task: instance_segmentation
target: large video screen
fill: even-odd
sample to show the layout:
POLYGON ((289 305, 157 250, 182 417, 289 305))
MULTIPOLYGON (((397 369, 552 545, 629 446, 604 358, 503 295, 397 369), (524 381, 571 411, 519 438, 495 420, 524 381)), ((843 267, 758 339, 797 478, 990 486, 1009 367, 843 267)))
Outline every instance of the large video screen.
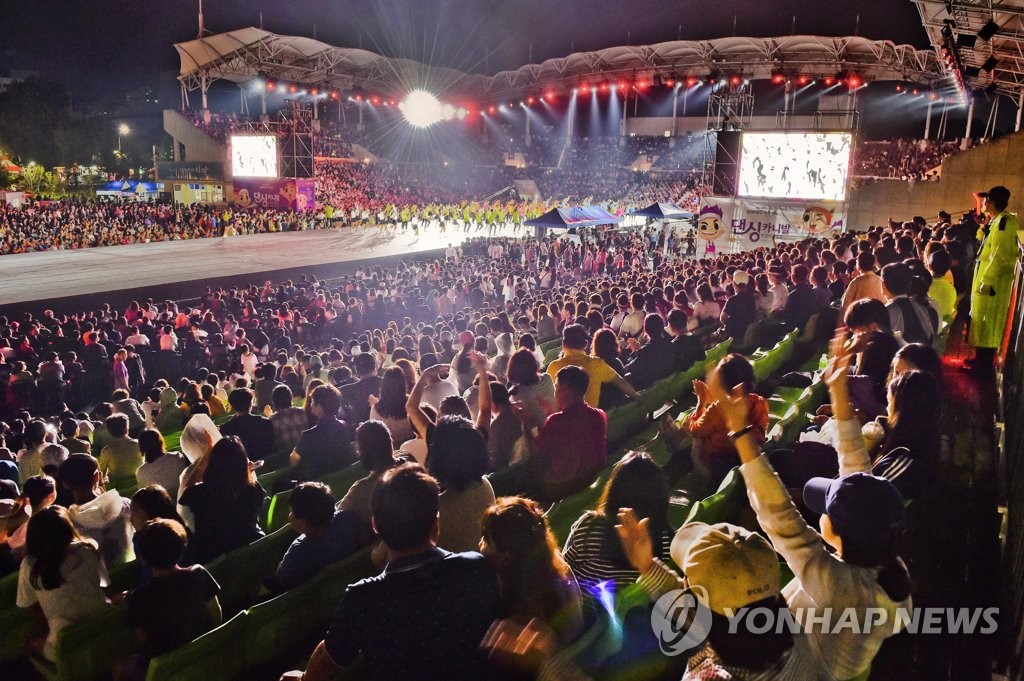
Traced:
POLYGON ((841 201, 845 199, 847 178, 851 157, 852 136, 848 133, 833 132, 823 133, 774 132, 770 133, 746 132, 742 135, 738 195, 747 197, 841 201))
POLYGON ((235 135, 230 138, 232 169, 234 177, 278 178, 278 166, 277 141, 274 135, 235 135))

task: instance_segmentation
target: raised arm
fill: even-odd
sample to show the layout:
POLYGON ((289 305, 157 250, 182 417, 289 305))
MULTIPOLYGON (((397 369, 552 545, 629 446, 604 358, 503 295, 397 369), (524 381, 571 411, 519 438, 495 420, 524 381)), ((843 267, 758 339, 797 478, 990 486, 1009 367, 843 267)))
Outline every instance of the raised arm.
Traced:
POLYGON ((476 422, 477 427, 486 430, 490 428, 493 406, 487 360, 483 354, 475 352, 471 355, 471 363, 477 373, 478 391, 478 416, 476 422))
POLYGON ((709 387, 712 398, 716 399, 731 437, 734 441, 742 463, 740 470, 747 487, 748 498, 762 528, 808 594, 817 602, 829 602, 838 587, 836 583, 838 560, 830 555, 819 533, 810 527, 793 502, 788 491, 762 452, 760 441, 755 437, 745 393, 740 385, 728 391, 716 376, 709 387))
POLYGON ((449 368, 443 365, 436 365, 423 371, 413 388, 407 400, 406 407, 407 414, 414 428, 426 440, 428 428, 431 424, 429 419, 421 407, 423 391, 427 385, 442 379, 440 374, 447 373, 449 368))

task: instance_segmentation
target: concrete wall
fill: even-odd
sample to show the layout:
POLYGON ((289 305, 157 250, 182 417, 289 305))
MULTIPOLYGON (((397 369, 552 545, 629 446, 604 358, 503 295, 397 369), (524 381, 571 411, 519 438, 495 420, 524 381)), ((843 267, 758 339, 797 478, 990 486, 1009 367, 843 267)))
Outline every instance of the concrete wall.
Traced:
POLYGON ((219 162, 224 164, 225 173, 230 179, 231 169, 227 145, 221 143, 199 129, 177 111, 168 109, 163 111, 164 131, 171 136, 174 141, 174 147, 176 151, 179 143, 185 145, 185 158, 176 158, 173 160, 219 162))
POLYGON ((1005 185, 1011 192, 1010 211, 1024 212, 1024 132, 1006 136, 975 147, 948 158, 943 162, 941 176, 938 181, 912 183, 898 180, 882 181, 854 189, 849 196, 848 225, 855 229, 886 223, 890 219, 906 220, 916 215, 924 216, 932 221, 940 210, 945 210, 956 216, 975 206, 972 192, 983 191, 994 185, 1005 185))

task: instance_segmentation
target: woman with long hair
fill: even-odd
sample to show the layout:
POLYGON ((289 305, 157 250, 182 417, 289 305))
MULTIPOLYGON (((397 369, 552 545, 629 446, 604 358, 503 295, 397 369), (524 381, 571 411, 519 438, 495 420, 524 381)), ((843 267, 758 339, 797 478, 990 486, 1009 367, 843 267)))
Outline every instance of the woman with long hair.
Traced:
POLYGON ((383 422, 388 428, 392 435, 393 440, 400 442, 413 438, 415 434, 406 412, 406 403, 408 394, 405 374, 402 367, 394 366, 385 371, 382 377, 379 396, 371 396, 370 419, 383 422))
POLYGON ((56 644, 58 633, 62 628, 93 618, 110 606, 100 586, 106 572, 95 544, 82 538, 77 532, 67 509, 59 506, 51 506, 34 514, 28 523, 26 538, 26 557, 20 568, 16 605, 21 608, 39 608, 48 626, 47 636, 29 640, 29 649, 51 661, 56 659, 56 644))
POLYGON ((9 515, 0 522, 0 529, 6 536, 6 543, 15 561, 20 561, 25 557, 26 549, 27 525, 32 516, 40 511, 53 505, 57 498, 57 491, 55 479, 47 475, 40 475, 28 479, 23 486, 21 494, 15 501, 15 506, 9 515))
MULTIPOLYGON (((576 576, 584 593, 592 597, 597 595, 601 582, 612 581, 615 592, 635 582, 639 575, 624 553, 615 529, 620 509, 633 509, 639 517, 649 519, 647 526, 656 557, 662 560, 669 559, 672 534, 668 523, 669 485, 662 470, 647 453, 633 451, 627 453, 616 465, 604 488, 596 509, 585 512, 572 527, 564 547, 565 558, 576 576)), ((587 612, 595 613, 594 604, 588 600, 587 612)))
POLYGON ((552 629, 562 644, 572 641, 582 627, 581 592, 573 574, 557 546, 543 510, 535 501, 521 497, 501 497, 486 510, 481 520, 480 551, 497 571, 502 600, 502 617, 524 627, 536 618, 552 629))
POLYGON ((190 510, 194 517, 196 560, 204 563, 228 551, 248 544, 265 535, 258 523, 259 513, 266 495, 264 488, 258 483, 244 446, 239 438, 230 435, 216 443, 209 453, 183 482, 179 503, 190 510))

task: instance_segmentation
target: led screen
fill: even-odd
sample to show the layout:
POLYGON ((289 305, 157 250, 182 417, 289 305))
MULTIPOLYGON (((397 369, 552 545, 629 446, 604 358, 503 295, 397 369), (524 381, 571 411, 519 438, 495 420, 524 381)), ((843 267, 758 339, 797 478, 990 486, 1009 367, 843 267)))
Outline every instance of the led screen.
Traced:
POLYGON ((231 137, 231 154, 233 175, 239 177, 278 178, 278 161, 276 137, 271 135, 239 135, 231 137))
POLYGON ((849 133, 750 133, 742 134, 738 195, 748 197, 841 201, 845 199, 846 183, 850 161, 852 137, 849 133))

